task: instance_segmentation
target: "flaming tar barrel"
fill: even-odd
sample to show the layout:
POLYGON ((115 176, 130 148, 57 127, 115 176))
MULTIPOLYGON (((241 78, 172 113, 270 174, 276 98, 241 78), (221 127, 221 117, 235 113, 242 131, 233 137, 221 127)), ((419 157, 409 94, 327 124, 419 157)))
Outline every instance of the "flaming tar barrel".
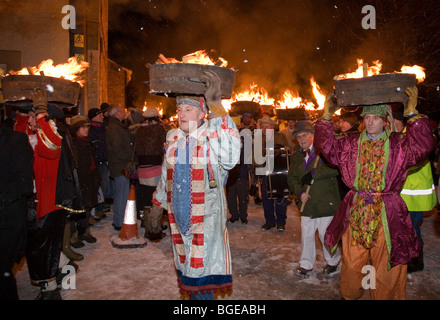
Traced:
POLYGON ((260 104, 254 101, 251 101, 243 100, 241 101, 236 101, 231 104, 231 109, 228 113, 232 116, 237 116, 242 115, 245 113, 251 113, 253 118, 256 119, 258 118, 260 111, 260 104))
POLYGON ((408 100, 408 96, 405 94, 405 90, 416 85, 416 77, 414 74, 394 73, 382 74, 361 78, 337 79, 335 77, 335 91, 338 106, 342 107, 347 106, 357 106, 378 104, 387 103, 401 103, 406 104, 408 100))
POLYGON ((283 120, 295 120, 297 121, 309 119, 309 116, 305 109, 306 108, 288 108, 286 109, 276 109, 276 115, 278 119, 283 120))
POLYGON ((149 67, 149 77, 150 93, 156 95, 172 96, 183 95, 203 95, 205 91, 205 83, 200 81, 200 77, 203 73, 203 71, 210 70, 216 73, 222 80, 221 90, 223 99, 227 99, 231 98, 234 84, 236 71, 226 68, 209 65, 182 63, 167 63, 165 64, 154 64, 149 67))
POLYGON ((79 83, 65 79, 38 75, 7 75, 1 79, 4 101, 8 104, 14 106, 25 106, 31 104, 31 93, 34 88, 45 88, 46 90, 48 102, 52 102, 62 107, 73 107, 77 106, 80 91, 80 87, 79 83))

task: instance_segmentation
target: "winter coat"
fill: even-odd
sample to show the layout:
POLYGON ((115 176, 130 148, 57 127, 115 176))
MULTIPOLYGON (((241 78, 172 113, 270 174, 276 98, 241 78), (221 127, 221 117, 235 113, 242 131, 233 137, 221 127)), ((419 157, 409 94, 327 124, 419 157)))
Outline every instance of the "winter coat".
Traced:
POLYGON ((107 160, 106 134, 106 128, 103 123, 102 123, 91 121, 91 125, 89 131, 89 136, 91 140, 92 145, 94 146, 94 150, 95 158, 97 162, 106 162, 107 160))
POLYGON ((135 133, 134 140, 135 138, 135 150, 138 161, 138 174, 140 185, 157 186, 161 173, 161 167, 164 156, 164 147, 166 139, 166 131, 162 124, 159 123, 155 124, 141 124, 135 133))
MULTIPOLYGON (((305 160, 301 152, 300 147, 296 147, 296 152, 291 157, 291 161, 288 174, 288 183, 290 188, 297 196, 299 200, 302 193, 306 191, 308 185, 303 185, 301 181, 303 177, 306 173, 311 172, 314 182, 310 189, 309 194, 311 198, 306 203, 300 216, 306 216, 312 218, 318 218, 332 216, 336 213, 338 207, 341 201, 338 186, 337 176, 339 175, 338 170, 334 168, 330 168, 326 162, 320 157, 317 167, 313 169, 316 157, 313 147, 307 162, 305 160)), ((301 207, 302 203, 300 201, 298 207, 301 207)))
POLYGON ((80 137, 76 136, 73 140, 78 152, 78 173, 79 183, 81 188, 81 192, 84 203, 85 208, 89 210, 98 204, 98 199, 97 195, 100 184, 100 178, 99 173, 95 164, 94 155, 94 149, 90 140, 88 137, 80 137))
POLYGON ((58 131, 62 138, 61 153, 59 163, 57 179, 56 196, 56 202, 57 206, 61 207, 71 214, 80 213, 85 211, 83 199, 78 177, 77 164, 77 160, 74 155, 77 155, 76 148, 68 129, 61 123, 57 122, 58 131))
POLYGON ((227 210, 224 186, 228 171, 234 167, 239 160, 240 152, 240 138, 234 122, 229 116, 225 115, 207 120, 194 132, 188 136, 180 129, 170 130, 167 135, 166 159, 162 165, 162 175, 153 198, 153 203, 167 209, 170 222, 170 226, 173 242, 174 262, 179 278, 179 285, 182 292, 195 293, 209 289, 220 290, 229 290, 232 285, 232 279, 231 260, 227 227, 227 210), (180 174, 178 158, 185 153, 188 147, 191 155, 190 171, 185 174, 191 174, 190 181, 185 182, 174 178, 180 174), (186 199, 180 201, 179 195, 186 199), (189 207, 189 212, 182 210, 189 207))
POLYGON ((21 132, 16 132, 9 128, 0 128, 0 241, 0 270, 3 272, 10 271, 14 262, 18 262, 22 257, 26 244, 26 217, 28 210, 27 196, 32 194, 33 190, 33 151, 29 143, 27 135, 21 132))
MULTIPOLYGON (((385 170, 385 186, 380 195, 385 205, 384 214, 382 214, 382 221, 387 247, 389 251, 389 267, 401 264, 407 264, 411 258, 419 255, 420 246, 406 206, 400 195, 400 191, 404 183, 409 168, 428 156, 435 146, 436 142, 431 130, 428 118, 424 117, 417 117, 408 121, 406 134, 391 132, 388 138, 387 163, 385 170)), ((332 222, 328 228, 325 237, 326 244, 333 248, 346 231, 349 225, 351 207, 355 196, 368 196, 368 194, 362 193, 355 189, 356 180, 358 172, 359 142, 363 135, 366 135, 365 130, 361 133, 351 133, 347 135, 337 137, 334 133, 333 122, 320 119, 315 123, 315 131, 314 148, 322 154, 324 158, 332 164, 338 166, 344 183, 351 189, 344 198, 332 222)))
POLYGON ((108 164, 109 168, 110 176, 114 178, 122 175, 122 169, 126 168, 127 164, 136 160, 134 152, 134 146, 133 139, 127 127, 122 124, 119 120, 113 117, 109 117, 109 123, 106 129, 106 141, 108 164))

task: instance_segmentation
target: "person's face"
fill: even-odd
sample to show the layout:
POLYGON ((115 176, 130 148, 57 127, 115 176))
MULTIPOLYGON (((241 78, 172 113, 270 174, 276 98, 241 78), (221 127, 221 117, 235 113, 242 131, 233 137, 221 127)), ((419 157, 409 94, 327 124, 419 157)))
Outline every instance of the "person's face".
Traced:
POLYGON ((385 123, 382 119, 382 118, 376 115, 372 114, 366 114, 364 118, 365 127, 367 132, 371 137, 375 138, 379 136, 384 130, 384 127, 385 123))
POLYGON ((294 129, 296 121, 294 120, 289 120, 288 123, 288 128, 292 130, 294 129))
POLYGON ((314 138, 313 134, 312 134, 308 132, 302 132, 298 134, 297 133, 296 138, 297 140, 299 145, 302 149, 306 150, 310 149, 313 143, 313 138, 314 138))
POLYGON ((252 118, 248 116, 244 116, 243 115, 242 120, 244 126, 248 126, 252 124, 252 118))
POLYGON ((122 107, 118 107, 116 112, 114 116, 116 118, 121 121, 123 121, 127 116, 123 108, 122 107))
POLYGON ((273 129, 275 127, 271 124, 267 123, 262 123, 261 122, 260 127, 262 130, 263 135, 266 135, 266 131, 269 130, 273 129))
POLYGON ((348 122, 342 119, 340 119, 339 122, 339 126, 341 130, 341 132, 345 132, 351 129, 352 127, 352 125, 348 122))
POLYGON ((81 137, 87 137, 89 132, 90 125, 85 125, 81 126, 78 130, 77 135, 81 137))
POLYGON ((33 111, 31 111, 27 114, 29 115, 28 121, 28 125, 30 128, 32 132, 36 132, 37 128, 36 124, 35 115, 33 111))
POLYGON ((394 118, 394 122, 396 127, 397 132, 402 132, 404 128, 404 123, 402 121, 395 119, 394 118))
POLYGON ((203 120, 204 116, 200 109, 194 106, 185 104, 181 104, 177 106, 178 121, 180 129, 187 133, 191 133, 197 129, 203 120))

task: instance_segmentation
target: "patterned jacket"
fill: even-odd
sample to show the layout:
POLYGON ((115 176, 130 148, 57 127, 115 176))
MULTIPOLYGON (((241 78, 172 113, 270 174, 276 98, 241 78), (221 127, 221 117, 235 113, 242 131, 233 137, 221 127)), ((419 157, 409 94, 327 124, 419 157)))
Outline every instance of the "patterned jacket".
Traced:
POLYGON ((384 204, 384 210, 380 213, 388 250, 390 267, 401 264, 407 264, 411 258, 418 256, 420 247, 405 204, 400 195, 400 191, 404 183, 409 168, 428 156, 435 146, 435 138, 432 134, 428 117, 417 117, 408 121, 406 134, 402 135, 396 132, 390 133, 385 145, 386 163, 381 178, 383 182, 383 189, 376 193, 369 193, 358 189, 359 165, 358 161, 361 143, 366 133, 352 133, 342 136, 336 136, 333 131, 333 122, 319 119, 315 126, 315 132, 314 147, 332 164, 338 166, 344 183, 351 189, 344 198, 332 222, 328 228, 325 237, 326 244, 333 248, 347 229, 350 222, 350 210, 358 197, 372 198, 377 196, 381 197, 384 204))
POLYGON ((162 166, 162 175, 152 201, 168 210, 168 214, 173 242, 174 260, 178 275, 179 286, 182 293, 193 293, 211 291, 224 291, 232 289, 232 276, 230 252, 228 234, 226 226, 227 216, 227 210, 224 186, 227 178, 228 170, 232 169, 239 160, 240 152, 240 138, 235 124, 228 114, 204 122, 195 132, 187 136, 181 129, 170 130, 167 135, 166 157, 162 166), (179 181, 180 172, 175 171, 178 163, 177 156, 188 151, 190 158, 190 183, 183 180, 179 181), (181 188, 187 191, 178 192, 181 188))

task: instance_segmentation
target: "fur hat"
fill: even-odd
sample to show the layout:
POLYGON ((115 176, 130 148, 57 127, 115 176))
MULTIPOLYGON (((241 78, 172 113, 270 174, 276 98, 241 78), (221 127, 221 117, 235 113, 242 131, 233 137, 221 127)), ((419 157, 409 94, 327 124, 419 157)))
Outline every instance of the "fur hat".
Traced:
POLYGON ((160 117, 159 111, 155 108, 147 108, 142 114, 144 118, 147 118, 160 117))
POLYGON ((90 124, 87 117, 81 115, 77 115, 73 117, 72 117, 70 121, 70 124, 71 128, 79 128, 84 125, 88 125, 90 124))
POLYGON ((259 124, 270 124, 274 126, 276 123, 277 122, 273 120, 268 116, 263 116, 263 117, 259 119, 259 124))
POLYGON ((296 122, 294 127, 293 136, 296 137, 299 133, 306 132, 313 134, 314 134, 314 128, 312 122, 308 120, 303 120, 296 122))

